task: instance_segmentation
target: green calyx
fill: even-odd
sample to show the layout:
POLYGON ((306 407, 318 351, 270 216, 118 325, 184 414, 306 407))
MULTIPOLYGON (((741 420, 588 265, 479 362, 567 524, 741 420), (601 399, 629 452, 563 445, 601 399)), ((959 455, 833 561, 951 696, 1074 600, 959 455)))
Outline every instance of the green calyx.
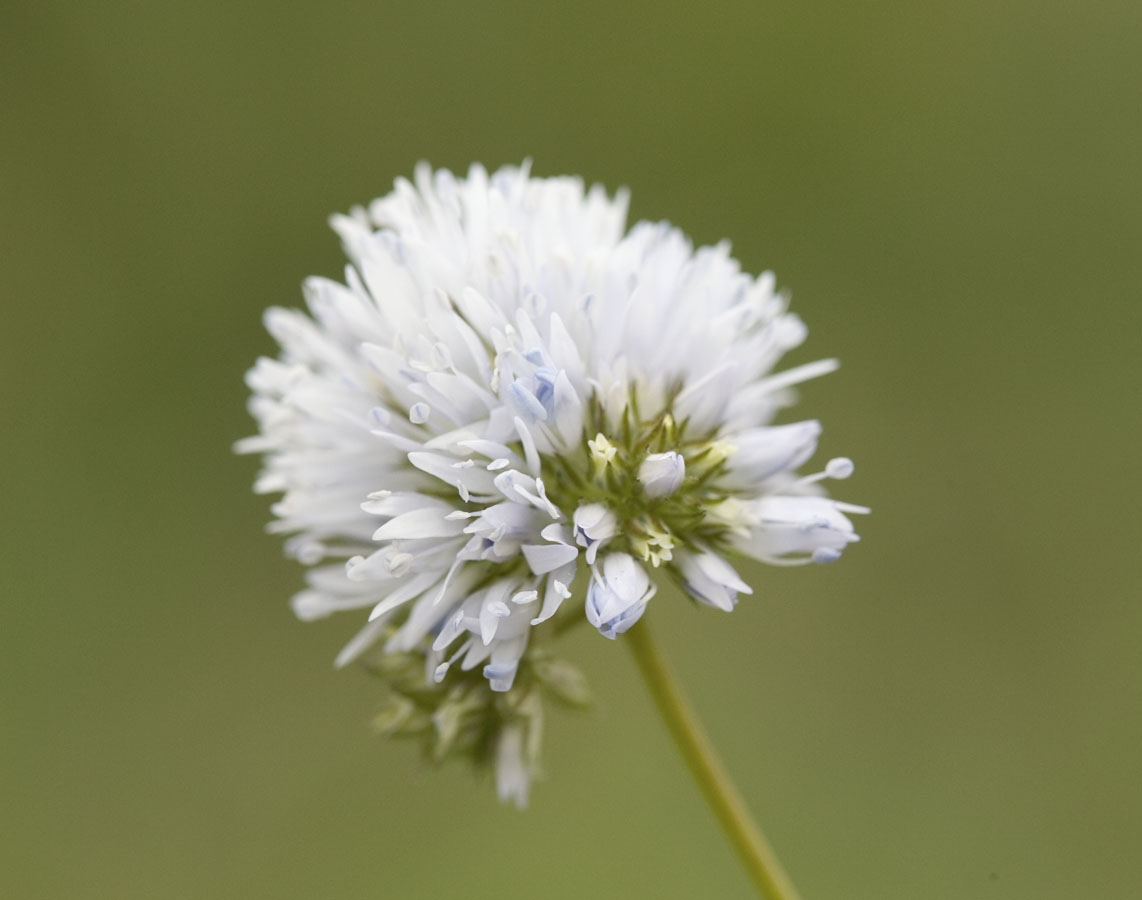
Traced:
POLYGON ((495 752, 496 741, 506 727, 516 724, 537 737, 542 727, 542 701, 549 699, 574 708, 586 708, 592 702, 585 677, 568 661, 555 658, 543 648, 533 647, 524 655, 511 690, 504 692, 492 692, 479 666, 467 671, 453 665, 438 684, 425 679, 425 660, 421 652, 387 653, 378 650, 363 661, 364 667, 382 681, 386 690, 372 724, 379 733, 418 741, 426 758, 437 764, 453 759, 467 759, 478 768, 486 768, 495 752))
POLYGON ((716 549, 723 545, 728 531, 723 523, 709 519, 709 510, 729 496, 715 484, 733 448, 709 435, 688 436, 686 422, 676 423, 668 408, 648 420, 639 418, 635 403, 628 404, 620 426, 608 433, 601 430, 605 417, 597 399, 593 397, 586 413, 584 439, 575 452, 541 456, 542 474, 547 497, 564 512, 571 515, 580 505, 598 503, 607 507, 618 519, 618 533, 608 542, 608 550, 628 553, 656 567, 670 560, 674 548, 701 544, 716 549), (685 461, 685 474, 677 488, 665 496, 650 496, 639 478, 640 468, 650 455, 676 451, 685 461))

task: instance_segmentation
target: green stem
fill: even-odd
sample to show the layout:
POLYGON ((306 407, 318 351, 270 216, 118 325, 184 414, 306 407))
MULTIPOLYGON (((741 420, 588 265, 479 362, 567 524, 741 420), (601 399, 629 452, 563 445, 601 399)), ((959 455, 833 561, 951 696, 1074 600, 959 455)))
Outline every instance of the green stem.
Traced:
POLYGON ((695 780, 762 896, 771 900, 798 900, 798 894, 732 783, 677 683, 668 670, 651 636, 645 617, 623 639, 630 646, 656 705, 695 780))

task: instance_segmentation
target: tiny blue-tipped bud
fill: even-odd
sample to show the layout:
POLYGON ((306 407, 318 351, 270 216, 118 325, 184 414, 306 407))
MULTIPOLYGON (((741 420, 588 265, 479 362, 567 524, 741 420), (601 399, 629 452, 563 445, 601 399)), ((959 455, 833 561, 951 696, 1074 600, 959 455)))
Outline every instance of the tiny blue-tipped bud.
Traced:
POLYGON ((586 600, 586 615, 590 623, 598 629, 603 636, 612 639, 629 629, 642 615, 650 599, 656 591, 643 567, 630 555, 623 553, 612 553, 604 558, 601 566, 593 569, 586 600))
POLYGON ((503 692, 510 690, 518 667, 518 661, 509 663, 489 664, 483 668, 484 677, 489 680, 489 686, 492 691, 503 692))
POLYGON ((832 547, 818 547, 812 552, 811 557, 813 562, 819 564, 828 564, 837 561, 841 556, 841 551, 832 547))
POLYGON ((679 554, 677 565, 684 578, 686 589, 694 598, 705 604, 728 612, 733 610, 739 593, 752 594, 752 590, 722 557, 712 552, 704 552, 697 554, 687 553, 679 554))
POLYGON ((587 550, 585 556, 588 565, 593 565, 600 547, 617 533, 618 525, 616 517, 605 505, 597 503, 579 505, 573 516, 573 532, 576 543, 587 550))

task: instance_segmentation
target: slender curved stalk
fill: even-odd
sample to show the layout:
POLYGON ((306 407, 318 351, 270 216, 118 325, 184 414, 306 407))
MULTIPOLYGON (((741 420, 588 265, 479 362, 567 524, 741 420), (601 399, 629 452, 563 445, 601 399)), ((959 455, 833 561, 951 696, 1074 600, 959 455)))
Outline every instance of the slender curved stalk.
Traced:
POLYGON ((684 695, 668 669, 650 634, 645 618, 624 636, 633 653, 657 707, 694 778, 761 895, 769 900, 799 900, 799 896, 777 859, 773 850, 756 824, 726 772, 684 695))

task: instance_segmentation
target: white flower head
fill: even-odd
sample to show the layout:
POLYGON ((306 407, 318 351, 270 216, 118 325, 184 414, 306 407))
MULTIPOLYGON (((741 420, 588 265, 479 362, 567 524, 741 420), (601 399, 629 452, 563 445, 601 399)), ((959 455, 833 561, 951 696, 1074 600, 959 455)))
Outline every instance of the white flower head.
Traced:
POLYGON ((337 666, 361 658, 382 672, 395 693, 383 727, 432 735, 435 756, 463 743, 472 715, 496 718, 501 794, 520 802, 535 764, 512 704, 545 678, 536 662, 559 630, 547 622, 589 621, 611 639, 638 621, 654 591, 647 570, 662 566, 700 602, 729 610, 747 587, 724 557, 743 556, 781 565, 833 561, 856 536, 846 514, 867 510, 826 499, 820 481, 849 475, 851 462, 835 459, 823 472, 801 477, 796 471, 813 453, 821 427, 814 421, 774 426, 773 417, 792 402, 791 387, 837 368, 832 359, 774 372, 783 354, 807 336, 770 274, 744 274, 726 244, 697 248, 665 222, 625 226, 626 198, 571 178, 534 178, 526 166, 489 173, 474 165, 465 177, 423 166, 386 196, 331 220, 349 258, 343 282, 311 277, 304 286, 308 312, 271 308, 264 321, 281 348, 279 359, 260 359, 246 376, 259 434, 239 443, 240 450, 264 455, 257 491, 278 494, 271 531, 287 534, 286 551, 309 567, 307 587, 292 604, 303 620, 359 609, 366 624, 337 657, 337 666), (426 684, 440 693, 439 707, 431 717, 409 698, 422 698, 426 684), (577 574, 590 571, 578 609, 567 603, 577 574))

